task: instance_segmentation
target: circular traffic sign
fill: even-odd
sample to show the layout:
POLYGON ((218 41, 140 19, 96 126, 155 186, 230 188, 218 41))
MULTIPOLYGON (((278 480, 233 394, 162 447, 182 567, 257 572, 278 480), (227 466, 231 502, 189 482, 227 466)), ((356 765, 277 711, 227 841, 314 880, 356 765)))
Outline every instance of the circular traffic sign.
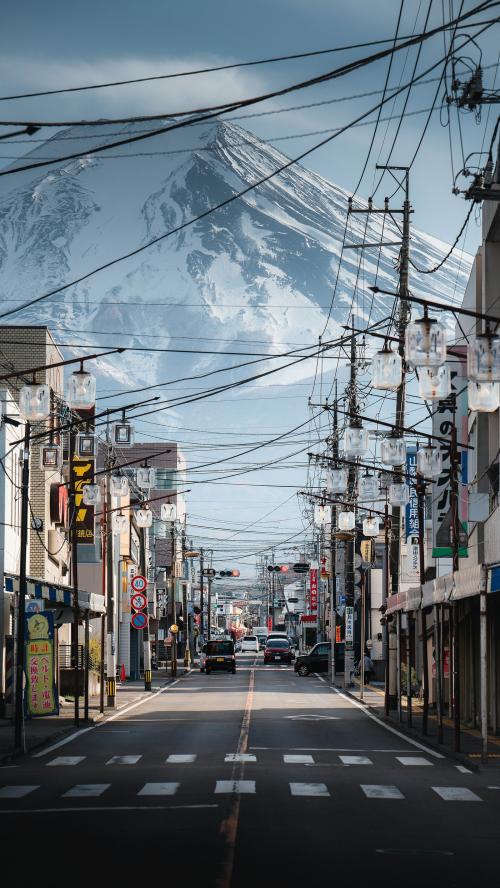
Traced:
POLYGON ((145 608, 147 604, 147 600, 145 595, 141 592, 135 592, 131 597, 131 606, 135 611, 139 611, 145 608))
POLYGON ((143 592, 147 587, 147 581, 145 577, 141 575, 138 575, 133 578, 131 582, 131 586, 134 592, 143 592))
POLYGON ((133 614, 131 621, 132 626, 137 629, 144 629, 147 624, 147 616, 144 612, 140 611, 133 614))
POLYGON ((174 625, 170 626, 170 632, 174 634, 178 632, 178 627, 176 624, 172 624, 174 625))

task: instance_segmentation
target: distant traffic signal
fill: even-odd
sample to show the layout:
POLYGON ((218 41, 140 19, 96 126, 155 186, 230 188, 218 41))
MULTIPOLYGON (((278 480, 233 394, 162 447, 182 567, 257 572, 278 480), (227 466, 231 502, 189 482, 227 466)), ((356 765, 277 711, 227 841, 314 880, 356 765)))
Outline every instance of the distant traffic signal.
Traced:
POLYGON ((267 568, 269 572, 287 572, 289 568, 288 567, 287 565, 268 565, 267 568))
POLYGON ((229 570, 219 571, 218 576, 222 578, 231 577, 235 578, 240 576, 240 571, 236 569, 232 569, 234 570, 229 570))

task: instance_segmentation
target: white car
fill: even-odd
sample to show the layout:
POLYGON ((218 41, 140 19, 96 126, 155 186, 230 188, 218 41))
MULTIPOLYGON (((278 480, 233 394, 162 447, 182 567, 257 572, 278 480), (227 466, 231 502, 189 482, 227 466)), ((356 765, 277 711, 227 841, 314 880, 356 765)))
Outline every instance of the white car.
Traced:
POLYGON ((253 652, 258 653, 259 649, 259 644, 257 636, 244 636, 241 641, 241 652, 253 652))

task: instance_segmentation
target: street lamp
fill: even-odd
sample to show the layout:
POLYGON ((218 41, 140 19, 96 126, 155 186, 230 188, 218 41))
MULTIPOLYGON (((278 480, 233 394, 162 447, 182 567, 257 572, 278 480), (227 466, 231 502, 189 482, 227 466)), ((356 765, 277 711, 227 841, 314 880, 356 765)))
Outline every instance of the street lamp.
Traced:
POLYGON ((96 381, 94 376, 89 372, 84 370, 83 361, 81 361, 79 370, 73 372, 69 378, 67 383, 66 396, 66 401, 70 409, 81 410, 90 410, 95 406, 96 394, 96 381))
POLYGON ((418 319, 408 325, 405 335, 405 357, 408 364, 414 367, 430 367, 439 366, 446 361, 446 327, 436 319, 428 317, 426 308, 424 310, 424 317, 418 319))
POLYGON ((389 348, 385 342, 383 349, 375 353, 372 362, 372 384, 373 388, 390 391, 396 391, 401 384, 402 376, 402 359, 400 355, 389 348))
POLYGON ((393 434, 383 439, 381 446, 381 458, 383 463, 387 465, 398 466, 404 464, 406 457, 406 445, 403 437, 399 435, 393 434))
POLYGON ((438 367, 421 367, 419 370, 419 395, 425 400, 444 400, 450 395, 452 389, 451 384, 450 371, 448 366, 444 364, 438 367))
POLYGON ((136 473, 136 482, 138 487, 148 490, 155 486, 156 476, 155 469, 148 466, 142 466, 137 468, 136 473))
POLYGON ((358 479, 358 498, 361 500, 373 500, 377 498, 379 491, 378 478, 369 474, 368 471, 358 479))
POLYGON ((379 532, 379 521, 377 517, 374 516, 363 519, 363 535, 369 537, 373 537, 378 536, 379 532))
POLYGON ((471 411, 480 412, 494 412, 500 407, 500 387, 498 382, 477 382, 473 380, 468 382, 468 406, 471 411))
POLYGON ((152 526, 153 515, 152 511, 148 507, 136 509, 135 515, 136 521, 139 528, 148 528, 152 526))
POLYGON ((21 387, 19 394, 19 411, 23 419, 27 422, 35 422, 47 419, 50 415, 51 410, 50 399, 50 390, 47 384, 32 383, 21 387))
POLYGON ((360 421, 356 421, 346 428, 343 445, 343 450, 349 458, 363 457, 368 450, 369 442, 369 434, 367 429, 363 428, 360 421))
POLYGON ((404 481, 400 480, 401 481, 395 481, 389 485, 389 502, 391 506, 398 507, 406 506, 409 501, 409 490, 408 486, 404 481))
POLYGON ((338 524, 339 530, 344 531, 349 531, 354 529, 355 525, 355 514, 351 510, 346 512, 340 512, 338 518, 338 524))
POLYGON ((442 471, 442 455, 439 449, 429 444, 418 450, 417 455, 417 470, 424 478, 435 478, 439 477, 442 471))
POLYGON ((342 494, 347 491, 348 483, 348 470, 345 468, 333 468, 327 473, 326 484, 326 489, 328 494, 342 494))
POLYGON ((112 529, 113 533, 119 535, 123 533, 127 530, 128 524, 128 518, 121 511, 112 515, 112 529))
POLYGON ((110 492, 111 496, 121 497, 126 496, 129 492, 129 482, 128 478, 124 475, 110 475, 110 492))
POLYGON ((99 504, 101 500, 101 492, 99 484, 94 484, 84 484, 82 491, 82 497, 84 505, 90 505, 94 506, 99 504))

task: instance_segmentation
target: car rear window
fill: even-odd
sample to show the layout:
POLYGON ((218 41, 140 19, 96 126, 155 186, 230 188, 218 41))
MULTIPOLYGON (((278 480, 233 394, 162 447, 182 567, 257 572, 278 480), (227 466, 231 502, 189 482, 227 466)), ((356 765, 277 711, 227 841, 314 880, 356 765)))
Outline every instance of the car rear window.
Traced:
POLYGON ((289 642, 285 639, 279 638, 274 639, 270 639, 267 643, 267 647, 285 648, 289 648, 289 642))
POLYGON ((243 640, 245 642, 253 642, 257 640, 256 636, 245 636, 243 640))
POLYGON ((206 649, 206 653, 209 655, 216 655, 233 654, 233 643, 228 641, 223 641, 219 642, 215 641, 207 642, 206 649))

